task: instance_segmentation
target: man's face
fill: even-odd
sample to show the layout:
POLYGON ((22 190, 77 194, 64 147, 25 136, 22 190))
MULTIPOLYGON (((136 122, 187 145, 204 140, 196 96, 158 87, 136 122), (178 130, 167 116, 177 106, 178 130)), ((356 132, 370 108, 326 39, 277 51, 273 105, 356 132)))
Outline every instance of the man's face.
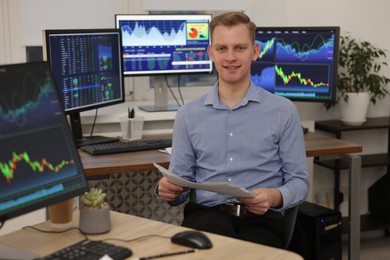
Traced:
POLYGON ((250 78, 251 63, 259 56, 259 45, 251 43, 249 32, 245 25, 240 24, 240 25, 229 27, 218 25, 213 32, 212 43, 208 49, 209 54, 217 69, 219 76, 220 83, 234 84, 247 82, 250 78))

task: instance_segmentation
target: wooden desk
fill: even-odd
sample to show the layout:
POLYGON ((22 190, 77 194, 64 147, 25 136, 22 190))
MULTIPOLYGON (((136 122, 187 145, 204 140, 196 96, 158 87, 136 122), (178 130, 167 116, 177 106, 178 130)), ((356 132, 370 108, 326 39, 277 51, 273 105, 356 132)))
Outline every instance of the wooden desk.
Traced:
POLYGON ((169 165, 170 155, 160 152, 157 150, 152 150, 136 152, 126 153, 122 153, 107 155, 95 155, 97 156, 90 155, 80 150, 79 151, 84 170, 86 177, 110 174, 131 172, 142 171, 148 171, 155 170, 155 167, 153 166, 153 162, 157 163, 167 168, 169 165))
MULTIPOLYGON (((180 256, 164 257, 164 259, 227 259, 278 259, 282 260, 286 259, 297 260, 302 259, 300 256, 292 252, 262 245, 235 239, 214 234, 206 233, 213 244, 213 248, 206 250, 201 250, 194 253, 187 254, 180 256)), ((55 234, 44 233, 31 229, 24 229, 0 237, 0 245, 8 246, 27 251, 36 253, 40 256, 44 256, 83 239, 83 237, 78 230, 72 230, 65 233, 55 234)), ((148 235, 157 235, 171 237, 176 233, 182 231, 187 230, 187 228, 129 215, 116 212, 111 212, 112 222, 112 230, 108 233, 102 235, 88 236, 92 240, 101 240, 109 238, 115 238, 128 240, 148 235)), ((169 238, 153 237, 131 242, 120 242, 112 240, 106 242, 129 247, 133 252, 133 257, 144 257, 166 253, 187 250, 188 248, 180 245, 172 244, 169 238)), ((52 230, 49 221, 36 225, 39 229, 52 230)), ((74 213, 73 226, 78 227, 78 213, 74 213)))
MULTIPOLYGON (((349 259, 359 259, 360 243, 360 188, 361 160, 360 156, 352 154, 362 152, 362 146, 343 140, 316 133, 308 132, 305 136, 306 153, 307 157, 319 157, 323 158, 329 156, 341 156, 347 159, 349 166, 349 221, 349 259)), ((138 171, 145 171, 154 170, 153 161, 165 167, 169 165, 170 156, 153 149, 152 151, 147 151, 109 155, 91 156, 81 151, 79 151, 84 168, 86 176, 95 176, 107 174, 122 173, 138 171)))
MULTIPOLYGON (((79 152, 86 176, 94 176, 108 174, 155 170, 153 163, 153 161, 165 167, 168 167, 170 159, 170 155, 155 150, 127 153, 123 153, 107 155, 101 155, 93 156, 79 150, 79 152)), ((325 135, 308 132, 305 136, 306 153, 307 157, 314 157, 355 153, 362 152, 362 146, 351 143, 347 141, 333 138, 325 135)))

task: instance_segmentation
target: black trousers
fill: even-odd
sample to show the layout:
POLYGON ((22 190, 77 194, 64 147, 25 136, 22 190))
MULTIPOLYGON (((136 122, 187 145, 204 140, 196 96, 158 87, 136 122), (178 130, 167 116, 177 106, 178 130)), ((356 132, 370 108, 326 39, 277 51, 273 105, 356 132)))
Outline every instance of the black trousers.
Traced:
POLYGON ((285 224, 284 222, 284 218, 278 219, 270 218, 260 215, 252 217, 239 217, 228 214, 216 208, 212 208, 194 203, 190 202, 185 206, 184 213, 184 218, 182 224, 182 226, 217 234, 257 243, 280 248, 283 248, 283 237, 285 224))

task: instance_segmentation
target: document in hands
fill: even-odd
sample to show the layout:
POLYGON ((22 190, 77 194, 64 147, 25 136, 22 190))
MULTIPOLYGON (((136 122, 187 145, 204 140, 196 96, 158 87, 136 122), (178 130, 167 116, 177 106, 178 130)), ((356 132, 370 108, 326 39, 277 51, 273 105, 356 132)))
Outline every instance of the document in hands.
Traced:
POLYGON ((241 187, 234 186, 229 184, 225 182, 215 183, 198 183, 186 180, 174 174, 168 170, 158 164, 154 163, 154 165, 161 173, 164 176, 171 182, 177 185, 184 187, 200 189, 226 195, 237 197, 254 197, 253 193, 241 187))

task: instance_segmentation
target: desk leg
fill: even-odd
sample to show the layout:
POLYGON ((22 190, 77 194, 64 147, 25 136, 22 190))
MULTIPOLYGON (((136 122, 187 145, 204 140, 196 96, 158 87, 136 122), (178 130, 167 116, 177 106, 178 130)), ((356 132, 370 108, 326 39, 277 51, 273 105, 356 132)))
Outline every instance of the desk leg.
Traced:
POLYGON ((360 259, 360 203, 360 193, 361 171, 361 157, 358 155, 351 154, 341 155, 348 160, 349 166, 349 237, 348 260, 356 260, 360 259))

